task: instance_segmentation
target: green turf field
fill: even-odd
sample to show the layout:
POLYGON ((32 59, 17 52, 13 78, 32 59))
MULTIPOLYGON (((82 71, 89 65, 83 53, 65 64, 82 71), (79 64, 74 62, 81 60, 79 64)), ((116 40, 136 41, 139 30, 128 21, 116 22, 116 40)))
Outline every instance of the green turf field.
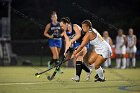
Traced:
POLYGON ((94 82, 94 80, 93 78, 95 74, 95 72, 92 73, 90 81, 85 81, 86 72, 85 74, 84 70, 81 77, 81 82, 75 82, 70 79, 73 77, 75 70, 74 68, 63 68, 64 73, 62 74, 57 74, 54 80, 50 81, 47 80, 46 76, 52 74, 53 70, 50 72, 43 75, 42 74, 40 78, 36 78, 34 75, 35 73, 46 69, 45 67, 0 67, 0 93, 140 93, 140 68, 134 69, 127 69, 123 70, 117 69, 106 69, 105 75, 107 80, 106 82, 94 82))

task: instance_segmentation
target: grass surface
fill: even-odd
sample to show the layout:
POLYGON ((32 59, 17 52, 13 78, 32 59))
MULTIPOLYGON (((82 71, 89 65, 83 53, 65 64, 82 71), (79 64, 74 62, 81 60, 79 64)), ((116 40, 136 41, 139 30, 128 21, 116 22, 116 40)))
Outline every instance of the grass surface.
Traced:
POLYGON ((75 82, 70 79, 74 76, 75 70, 74 68, 62 68, 64 72, 63 74, 57 74, 54 80, 50 81, 48 81, 46 77, 49 75, 53 74, 53 70, 45 74, 41 75, 41 77, 39 78, 37 78, 33 75, 37 72, 39 72, 46 69, 45 67, 0 67, 0 93, 140 93, 140 68, 134 69, 127 69, 123 70, 119 69, 106 69, 105 75, 107 80, 106 82, 94 82, 94 77, 95 73, 94 71, 92 72, 90 81, 85 81, 86 75, 87 74, 83 71, 80 82, 75 82))

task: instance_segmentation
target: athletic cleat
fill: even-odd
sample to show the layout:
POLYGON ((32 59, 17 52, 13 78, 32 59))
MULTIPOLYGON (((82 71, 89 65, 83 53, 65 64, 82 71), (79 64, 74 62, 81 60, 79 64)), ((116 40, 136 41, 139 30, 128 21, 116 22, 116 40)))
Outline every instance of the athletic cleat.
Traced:
POLYGON ((98 74, 96 74, 94 78, 97 79, 99 78, 98 74))
POLYGON ((126 67, 124 66, 122 66, 121 69, 126 69, 126 67))
POLYGON ((79 82, 80 81, 80 77, 76 75, 76 76, 71 79, 74 81, 79 82))
POLYGON ((52 67, 50 63, 50 61, 48 61, 48 69, 50 69, 52 67))
MULTIPOLYGON (((96 74, 94 78, 97 79, 99 78, 98 74, 96 74)), ((103 68, 103 73, 105 73, 105 70, 103 68)))
POLYGON ((104 79, 99 78, 94 81, 96 82, 105 82, 106 81, 105 77, 104 79))

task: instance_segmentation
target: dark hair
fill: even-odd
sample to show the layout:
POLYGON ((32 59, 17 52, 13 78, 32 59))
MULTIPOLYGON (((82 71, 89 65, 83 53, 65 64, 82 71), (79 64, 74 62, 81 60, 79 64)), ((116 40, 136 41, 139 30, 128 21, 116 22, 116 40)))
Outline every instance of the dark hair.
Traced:
POLYGON ((90 20, 85 20, 80 24, 86 24, 86 25, 90 27, 88 28, 92 28, 92 24, 90 20))
POLYGON ((51 17, 52 15, 56 15, 58 14, 54 11, 51 12, 51 17))
POLYGON ((64 24, 69 23, 67 24, 71 24, 70 18, 68 17, 65 17, 61 18, 60 22, 63 22, 64 24))

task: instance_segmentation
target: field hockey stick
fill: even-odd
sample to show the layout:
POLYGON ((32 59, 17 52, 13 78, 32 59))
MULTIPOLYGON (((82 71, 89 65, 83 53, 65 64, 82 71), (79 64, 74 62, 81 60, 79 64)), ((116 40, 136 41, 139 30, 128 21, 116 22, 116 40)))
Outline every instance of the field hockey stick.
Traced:
MULTIPOLYGON (((49 71, 54 68, 57 67, 63 63, 70 60, 71 59, 65 59, 65 56, 63 56, 63 61, 62 61, 58 64, 46 70, 39 73, 35 73, 35 77, 36 75, 37 77, 41 75, 42 74, 47 73, 45 72, 49 71)), ((67 53, 70 49, 70 48, 65 52, 67 53)))
MULTIPOLYGON (((52 75, 47 77, 48 80, 50 80, 54 79, 55 76, 58 71, 59 71, 62 64, 72 59, 73 58, 66 59, 65 55, 64 57, 63 55, 62 61, 61 61, 59 66, 57 67, 56 68, 52 75)), ((70 51, 72 51, 70 47, 66 52, 66 53, 71 52, 70 54, 72 54, 72 52, 70 51)))
MULTIPOLYGON (((54 68, 57 67, 63 63, 60 63, 46 70, 39 73, 35 73, 35 77, 36 76, 46 73, 48 71, 49 71, 54 68)), ((70 60, 71 59, 68 59, 63 62, 70 60)))
POLYGON ((49 80, 55 79, 54 78, 56 74, 60 69, 61 65, 67 61, 71 59, 65 60, 65 58, 63 58, 62 61, 61 60, 59 67, 58 65, 52 75, 47 77, 48 81, 49 80))

